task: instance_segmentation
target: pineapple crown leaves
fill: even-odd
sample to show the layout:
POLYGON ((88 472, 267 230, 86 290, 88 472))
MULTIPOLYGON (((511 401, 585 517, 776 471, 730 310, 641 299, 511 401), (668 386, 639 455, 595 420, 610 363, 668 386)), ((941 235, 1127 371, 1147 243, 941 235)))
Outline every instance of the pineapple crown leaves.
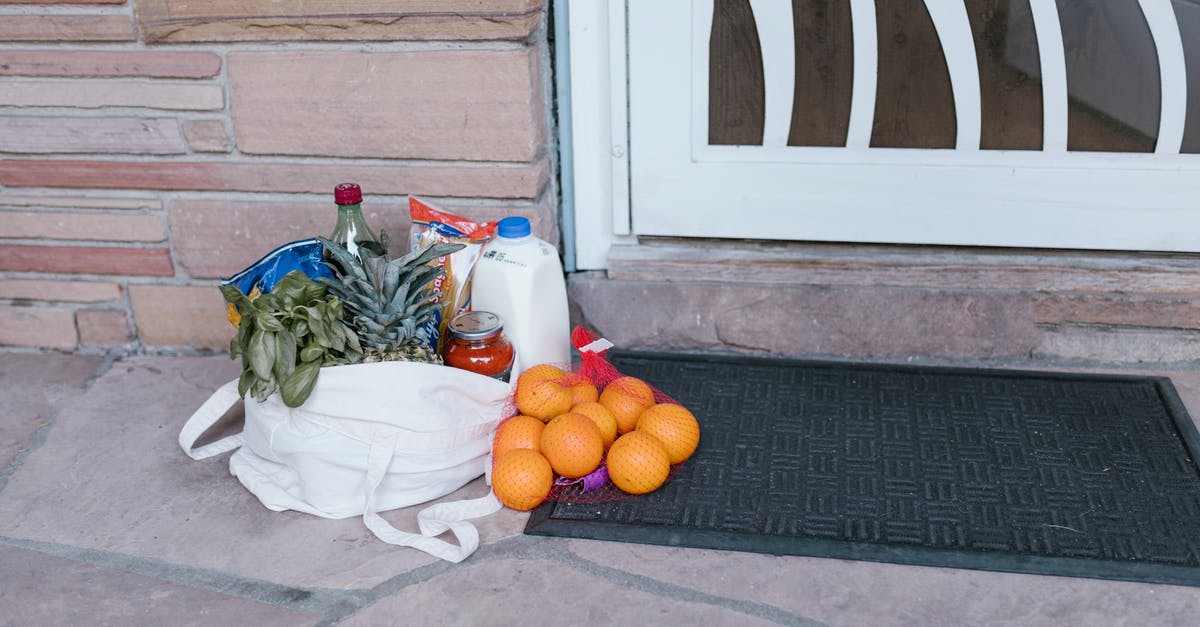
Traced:
POLYGON ((433 289, 433 282, 446 271, 442 268, 428 263, 464 248, 465 244, 451 243, 431 244, 412 251, 401 257, 392 259, 386 254, 379 256, 364 248, 360 251, 363 256, 361 261, 341 246, 325 238, 318 238, 337 264, 330 264, 336 275, 335 279, 324 277, 317 279, 341 300, 353 325, 362 327, 374 334, 392 335, 393 321, 401 321, 404 331, 399 346, 417 336, 415 329, 440 306, 436 302, 441 293, 433 289))
MULTIPOLYGON (((388 255, 376 255, 368 249, 359 249, 363 256, 362 262, 343 247, 329 239, 319 237, 317 238, 337 263, 333 269, 339 277, 358 279, 379 287, 380 300, 391 300, 390 295, 399 287, 401 279, 407 270, 424 266, 434 260, 462 249, 466 245, 459 243, 446 243, 432 244, 416 249, 401 257, 393 259, 388 255), (374 275, 368 277, 368 270, 374 275)), ((326 277, 323 281, 327 286, 330 282, 326 277)), ((434 276, 441 269, 435 267, 434 276)))
POLYGON ((353 325, 369 332, 371 336, 387 340, 370 342, 372 348, 382 351, 394 347, 409 345, 413 342, 429 343, 429 329, 422 324, 418 327, 418 321, 423 321, 431 316, 441 305, 437 302, 431 302, 408 307, 399 317, 393 316, 381 321, 366 315, 354 316, 353 325), (393 324, 388 324, 393 320, 397 321, 393 324))

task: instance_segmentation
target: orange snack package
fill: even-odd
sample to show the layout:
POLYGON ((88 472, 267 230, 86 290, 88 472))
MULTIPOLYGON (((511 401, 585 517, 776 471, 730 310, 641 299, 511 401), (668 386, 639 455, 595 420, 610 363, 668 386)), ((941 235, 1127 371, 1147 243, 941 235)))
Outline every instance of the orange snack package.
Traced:
POLYGON ((481 254, 483 246, 495 234, 496 222, 478 223, 434 207, 427 202, 411 196, 409 201, 412 224, 411 239, 413 251, 430 243, 462 243, 465 247, 439 259, 437 263, 444 268, 445 274, 433 286, 435 291, 440 293, 441 303, 435 322, 438 328, 430 330, 431 337, 436 337, 436 349, 440 355, 446 340, 446 327, 454 316, 470 309, 471 279, 473 269, 481 254))

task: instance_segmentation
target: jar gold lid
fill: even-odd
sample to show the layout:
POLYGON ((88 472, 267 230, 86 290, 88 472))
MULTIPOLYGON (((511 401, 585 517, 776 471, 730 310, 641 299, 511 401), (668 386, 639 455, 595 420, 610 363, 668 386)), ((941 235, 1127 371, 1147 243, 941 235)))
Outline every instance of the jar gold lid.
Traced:
POLYGON ((476 340, 485 339, 499 334, 503 328, 503 323, 500 316, 491 312, 483 311, 470 311, 457 315, 448 326, 449 332, 455 337, 468 340, 476 340))

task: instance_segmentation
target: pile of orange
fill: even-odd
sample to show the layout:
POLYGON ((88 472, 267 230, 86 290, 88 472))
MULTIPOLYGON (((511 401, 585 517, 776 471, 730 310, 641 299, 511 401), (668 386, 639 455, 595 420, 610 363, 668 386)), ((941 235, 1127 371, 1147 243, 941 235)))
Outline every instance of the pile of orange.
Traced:
POLYGON ((515 388, 515 402, 519 414, 502 422, 494 437, 492 487, 500 501, 512 509, 527 510, 539 505, 551 492, 555 475, 573 479, 590 475, 605 462, 610 479, 619 489, 631 494, 644 494, 657 489, 667 480, 671 465, 681 463, 693 454, 699 443, 700 426, 692 413, 677 403, 656 403, 652 388, 646 382, 631 376, 618 377, 599 391, 589 379, 545 363, 522 372, 515 388))

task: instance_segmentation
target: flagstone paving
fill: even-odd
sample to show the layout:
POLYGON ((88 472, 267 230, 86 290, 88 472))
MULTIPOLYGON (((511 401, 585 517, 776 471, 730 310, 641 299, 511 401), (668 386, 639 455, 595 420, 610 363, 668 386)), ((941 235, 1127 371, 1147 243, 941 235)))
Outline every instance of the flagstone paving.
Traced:
POLYGON ((0 404, 6 416, 0 422, 0 482, 3 482, 3 473, 19 454, 35 443, 35 435, 52 420, 56 404, 68 398, 82 393, 88 381, 96 375, 103 358, 88 356, 9 354, 0 356, 0 404))
POLYGON ((8 616, 0 622, 16 625, 224 624, 283 625, 315 624, 322 616, 282 608, 271 604, 176 583, 167 580, 21 548, 0 545, 0 606, 8 616))
MULTIPOLYGON (((505 625, 525 622, 591 624, 713 625, 808 624, 853 625, 1189 625, 1200 615, 1200 588, 998 573, 528 536, 522 535, 526 514, 504 510, 478 521, 482 547, 463 563, 453 564, 377 541, 358 519, 328 520, 294 512, 269 512, 228 471, 228 454, 195 462, 181 452, 176 439, 183 422, 218 386, 238 375, 238 364, 221 355, 199 357, 139 356, 110 361, 100 357, 53 354, 0 354, 0 591, 0 625, 116 624, 279 625, 505 625)), ((1200 414, 1200 372, 1169 372, 1186 404, 1200 414)), ((416 507, 383 514, 398 528, 416 530, 416 507)), ((479 497, 488 490, 480 478, 442 501, 479 497)), ((207 439, 237 430, 242 413, 236 407, 207 439)))

